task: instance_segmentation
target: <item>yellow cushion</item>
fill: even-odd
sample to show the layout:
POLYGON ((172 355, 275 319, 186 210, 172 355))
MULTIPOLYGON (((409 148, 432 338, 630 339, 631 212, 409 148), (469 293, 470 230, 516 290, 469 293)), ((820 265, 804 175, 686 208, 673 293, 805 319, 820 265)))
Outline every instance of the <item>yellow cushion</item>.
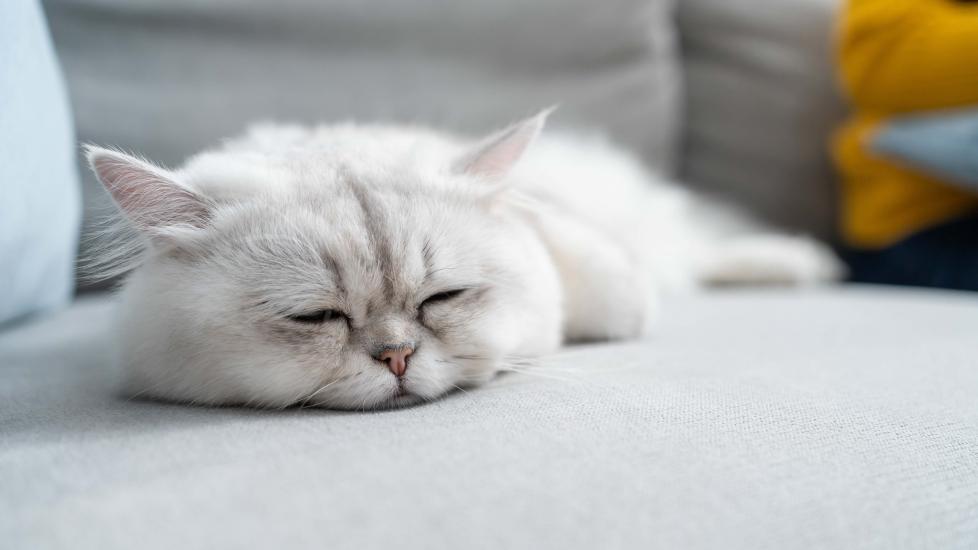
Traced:
POLYGON ((978 207, 978 195, 959 190, 909 168, 873 155, 868 147, 873 131, 888 117, 913 112, 943 109, 978 103, 978 5, 942 0, 848 0, 841 20, 838 52, 842 84, 857 111, 834 139, 833 150, 843 180, 842 233, 848 244, 869 248, 885 247, 910 234, 978 207))

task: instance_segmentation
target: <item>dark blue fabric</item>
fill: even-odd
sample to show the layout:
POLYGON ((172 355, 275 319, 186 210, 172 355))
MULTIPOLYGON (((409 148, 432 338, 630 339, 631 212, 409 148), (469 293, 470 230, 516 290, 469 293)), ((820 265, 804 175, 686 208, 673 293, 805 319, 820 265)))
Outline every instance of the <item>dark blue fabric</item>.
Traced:
POLYGON ((978 212, 918 233, 890 247, 876 251, 848 249, 841 252, 850 269, 850 277, 853 282, 946 288, 952 289, 978 291, 978 212))

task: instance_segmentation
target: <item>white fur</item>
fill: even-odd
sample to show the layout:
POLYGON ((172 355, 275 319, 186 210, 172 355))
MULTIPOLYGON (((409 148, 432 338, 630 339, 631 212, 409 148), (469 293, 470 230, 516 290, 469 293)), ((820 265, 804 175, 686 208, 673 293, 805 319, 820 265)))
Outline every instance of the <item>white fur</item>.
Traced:
POLYGON ((554 351, 563 341, 632 338, 643 332, 660 292, 691 289, 705 283, 813 283, 838 277, 839 265, 825 247, 807 238, 778 235, 722 206, 712 205, 648 173, 631 157, 601 141, 572 136, 538 136, 545 113, 475 143, 423 128, 349 124, 306 128, 275 125, 255 127, 246 136, 196 156, 172 173, 116 151, 90 147, 89 160, 120 206, 146 238, 146 251, 123 289, 123 358, 132 392, 186 402, 272 406, 304 404, 343 408, 373 408, 433 399, 453 389, 482 383, 513 361, 554 351), (402 381, 371 355, 378 345, 411 342, 417 347, 402 381), (320 309, 340 310, 350 318, 308 325, 289 318, 320 309), (469 289, 456 298, 420 306, 429 295, 459 288, 469 289))

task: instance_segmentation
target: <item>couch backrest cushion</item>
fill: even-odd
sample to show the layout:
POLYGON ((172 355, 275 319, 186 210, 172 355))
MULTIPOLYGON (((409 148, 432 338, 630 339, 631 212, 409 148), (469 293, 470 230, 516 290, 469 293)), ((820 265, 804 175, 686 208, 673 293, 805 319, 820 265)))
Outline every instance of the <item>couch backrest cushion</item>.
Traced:
POLYGON ((66 94, 40 5, 34 0, 21 0, 4 4, 0 21, 0 294, 0 323, 62 305, 68 301, 74 288, 73 268, 77 245, 81 207, 74 159, 76 148, 66 94))
POLYGON ((701 189, 733 198, 773 222, 825 236, 834 234, 836 204, 834 180, 828 153, 829 136, 844 114, 832 71, 832 40, 833 18, 841 0, 681 0, 678 9, 678 25, 682 39, 686 95, 686 123, 681 172, 683 178, 701 189))
MULTIPOLYGON (((124 147, 171 165, 260 119, 282 119, 309 123, 350 119, 416 121, 468 131, 484 131, 558 102, 560 107, 552 122, 604 131, 668 173, 672 169, 678 136, 680 80, 674 44, 672 0, 547 0, 528 2, 521 0, 434 2, 425 0, 362 2, 342 0, 304 0, 216 2, 189 0, 50 0, 45 3, 67 73, 81 140, 124 147)), ((104 203, 106 199, 89 175, 86 184, 91 204, 104 203)))

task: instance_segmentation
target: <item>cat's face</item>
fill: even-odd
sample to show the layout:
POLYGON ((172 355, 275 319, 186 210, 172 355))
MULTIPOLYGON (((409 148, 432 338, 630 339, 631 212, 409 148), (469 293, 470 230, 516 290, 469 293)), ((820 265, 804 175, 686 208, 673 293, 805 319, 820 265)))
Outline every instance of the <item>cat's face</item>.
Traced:
POLYGON ((156 284, 186 312, 168 330, 212 363, 221 363, 235 385, 256 384, 240 390, 244 400, 258 399, 277 404, 296 401, 345 408, 397 405, 436 397, 454 388, 488 380, 520 343, 525 308, 541 309, 533 289, 540 252, 523 242, 530 238, 515 220, 489 212, 480 199, 449 194, 407 199, 413 190, 350 182, 332 186, 328 194, 306 190, 284 197, 268 197, 220 214, 212 228, 157 262, 168 280, 180 283, 177 290, 161 279, 156 284), (215 339, 224 343, 213 353, 215 339))
MULTIPOLYGON (((546 253, 517 209, 502 208, 496 195, 472 187, 471 174, 398 174, 395 182, 378 170, 332 169, 283 189, 218 204, 178 186, 151 197, 112 193, 134 222, 152 232, 153 251, 126 288, 126 356, 133 390, 165 398, 210 403, 248 403, 267 406, 301 404, 350 409, 397 406, 435 398, 454 389, 487 381, 505 365, 509 355, 553 348, 559 340, 559 285, 546 253), (162 200, 168 204, 163 225, 148 219, 157 214, 132 209, 162 200)), ((104 151, 92 161, 106 186, 117 191, 127 182, 117 172, 132 169, 131 160, 104 151)), ((154 167, 136 165, 144 173, 129 180, 146 182, 154 167)))

